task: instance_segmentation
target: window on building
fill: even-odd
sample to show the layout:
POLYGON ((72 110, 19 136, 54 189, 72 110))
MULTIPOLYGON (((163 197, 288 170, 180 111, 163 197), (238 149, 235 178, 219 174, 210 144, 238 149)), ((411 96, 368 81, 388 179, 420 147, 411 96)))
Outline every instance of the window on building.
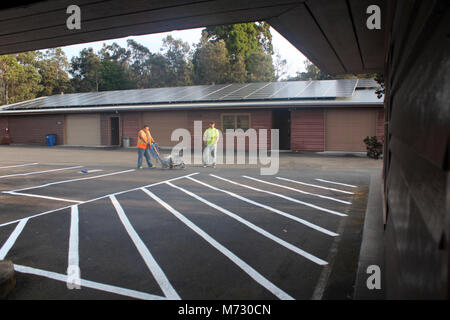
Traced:
POLYGON ((232 129, 234 130, 241 129, 245 131, 249 129, 250 127, 250 115, 248 114, 222 114, 222 130, 224 133, 228 129, 232 129))

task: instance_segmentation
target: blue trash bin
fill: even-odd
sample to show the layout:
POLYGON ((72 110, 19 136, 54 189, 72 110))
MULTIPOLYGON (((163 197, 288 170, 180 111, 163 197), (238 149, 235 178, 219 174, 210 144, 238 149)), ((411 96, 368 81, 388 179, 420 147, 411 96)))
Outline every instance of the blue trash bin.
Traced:
POLYGON ((46 141, 48 146, 54 146, 56 143, 56 134, 48 134, 46 137, 46 141))

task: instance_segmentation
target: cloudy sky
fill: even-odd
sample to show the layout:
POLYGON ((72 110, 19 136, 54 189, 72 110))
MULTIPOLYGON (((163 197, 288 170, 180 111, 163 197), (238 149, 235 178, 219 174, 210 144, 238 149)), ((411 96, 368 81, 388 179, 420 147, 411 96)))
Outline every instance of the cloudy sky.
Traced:
MULTIPOLYGON (((126 43, 127 39, 133 39, 136 41, 149 48, 151 52, 158 52, 162 46, 162 39, 170 34, 176 39, 180 38, 189 43, 192 46, 200 41, 202 27, 201 28, 193 29, 154 34, 149 35, 128 37, 105 41, 94 42, 63 47, 62 48, 66 54, 69 60, 74 56, 76 56, 83 48, 92 47, 94 51, 98 51, 102 47, 103 43, 110 44, 116 41, 121 47, 126 47, 126 43)), ((304 71, 304 60, 306 59, 302 54, 274 29, 271 27, 271 32, 273 37, 272 41, 275 52, 279 52, 282 58, 287 60, 287 73, 285 77, 289 76, 293 76, 299 71, 304 71)))

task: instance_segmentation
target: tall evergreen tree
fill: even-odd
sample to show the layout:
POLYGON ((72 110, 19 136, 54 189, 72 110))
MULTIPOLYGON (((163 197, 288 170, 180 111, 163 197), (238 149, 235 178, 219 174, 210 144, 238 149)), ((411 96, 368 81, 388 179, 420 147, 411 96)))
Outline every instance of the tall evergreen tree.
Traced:
POLYGON ((68 75, 69 63, 65 54, 61 48, 52 48, 54 49, 49 49, 44 52, 39 52, 36 61, 36 65, 41 78, 42 90, 39 92, 38 96, 47 96, 70 92, 73 90, 71 86, 70 79, 68 75))

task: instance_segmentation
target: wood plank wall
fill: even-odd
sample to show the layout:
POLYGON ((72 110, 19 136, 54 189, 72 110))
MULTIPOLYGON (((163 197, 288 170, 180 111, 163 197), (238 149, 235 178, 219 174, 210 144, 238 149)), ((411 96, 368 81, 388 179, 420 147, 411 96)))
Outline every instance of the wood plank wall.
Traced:
POLYGON ((387 139, 388 145, 385 160, 385 190, 387 223, 385 227, 386 279, 386 298, 407 299, 449 299, 449 248, 450 230, 449 185, 450 107, 450 43, 449 39, 450 21, 449 1, 412 1, 390 1, 388 13, 390 17, 387 27, 388 32, 386 38, 389 51, 385 74, 387 91, 386 100, 387 139))

